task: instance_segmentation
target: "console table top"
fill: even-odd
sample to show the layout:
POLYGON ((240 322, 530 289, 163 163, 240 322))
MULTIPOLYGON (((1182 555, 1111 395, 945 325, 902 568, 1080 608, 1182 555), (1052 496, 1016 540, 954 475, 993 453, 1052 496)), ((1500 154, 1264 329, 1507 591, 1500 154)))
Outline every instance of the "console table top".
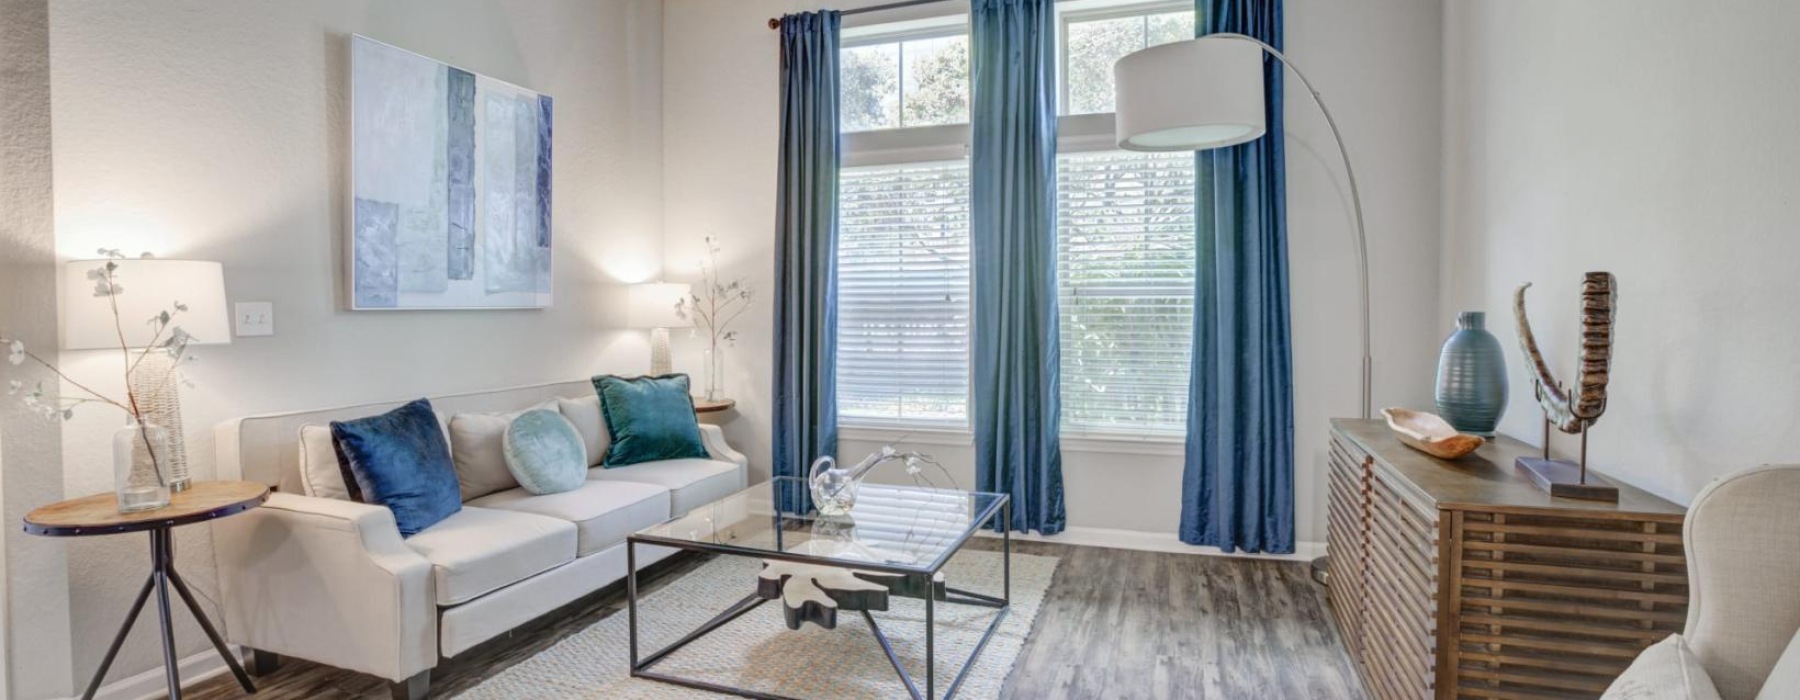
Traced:
POLYGON ((1541 457, 1542 450, 1505 435, 1498 436, 1469 455, 1454 461, 1437 459, 1401 444, 1383 420, 1333 419, 1332 428, 1417 488, 1421 495, 1433 501, 1437 508, 1451 510, 1502 510, 1579 512, 1588 516, 1609 513, 1634 516, 1665 516, 1678 521, 1685 513, 1685 507, 1601 474, 1603 480, 1619 487, 1620 497, 1617 503, 1551 497, 1513 464, 1517 457, 1541 457))

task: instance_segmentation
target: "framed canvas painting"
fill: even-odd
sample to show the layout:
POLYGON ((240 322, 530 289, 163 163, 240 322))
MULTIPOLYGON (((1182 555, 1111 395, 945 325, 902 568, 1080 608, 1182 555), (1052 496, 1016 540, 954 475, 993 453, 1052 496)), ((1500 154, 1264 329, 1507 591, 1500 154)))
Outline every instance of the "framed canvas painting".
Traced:
POLYGON ((359 35, 351 36, 351 208, 347 256, 352 310, 546 308, 552 302, 552 260, 551 197, 553 100, 549 96, 465 70, 359 35))

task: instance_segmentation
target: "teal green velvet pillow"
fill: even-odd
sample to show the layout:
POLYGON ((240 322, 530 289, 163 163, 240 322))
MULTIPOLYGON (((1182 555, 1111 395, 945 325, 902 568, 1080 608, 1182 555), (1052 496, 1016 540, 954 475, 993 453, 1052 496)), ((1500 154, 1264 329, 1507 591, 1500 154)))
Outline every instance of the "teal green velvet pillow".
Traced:
POLYGON ((605 423, 612 439, 612 446, 602 466, 609 468, 654 461, 688 458, 704 458, 708 455, 701 438, 691 396, 689 378, 681 373, 654 377, 625 378, 609 375, 596 376, 592 380, 599 397, 605 423))
POLYGON ((580 487, 586 480, 586 447, 574 426, 556 410, 537 409, 525 412, 514 418, 505 431, 502 442, 504 460, 508 470, 524 489, 533 494, 540 495, 566 492, 580 487))

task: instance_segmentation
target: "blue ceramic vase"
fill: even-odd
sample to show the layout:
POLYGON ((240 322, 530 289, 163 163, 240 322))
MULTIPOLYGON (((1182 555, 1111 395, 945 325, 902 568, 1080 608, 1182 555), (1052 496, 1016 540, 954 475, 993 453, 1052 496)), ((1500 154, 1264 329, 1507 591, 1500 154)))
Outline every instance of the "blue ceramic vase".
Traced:
POLYGON ((1435 391, 1435 400, 1438 414, 1460 432, 1491 438, 1507 406, 1508 388, 1502 347, 1497 338, 1485 330, 1485 312, 1462 312, 1457 321, 1458 330, 1445 341, 1440 354, 1435 391))

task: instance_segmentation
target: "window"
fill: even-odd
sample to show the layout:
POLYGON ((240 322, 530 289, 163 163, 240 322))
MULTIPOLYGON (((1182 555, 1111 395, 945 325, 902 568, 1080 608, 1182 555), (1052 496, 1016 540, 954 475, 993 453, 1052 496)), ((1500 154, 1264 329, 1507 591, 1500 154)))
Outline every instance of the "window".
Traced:
POLYGON ((967 123, 969 119, 969 40, 966 33, 870 43, 853 43, 841 51, 840 79, 842 132, 853 132, 967 123))
POLYGON ((1155 6, 1075 12, 1065 15, 1063 23, 1062 112, 1071 115, 1109 113, 1114 110, 1113 67, 1117 60, 1133 52, 1152 46, 1193 38, 1195 34, 1194 12, 1190 3, 1173 7, 1163 2, 1155 6))
POLYGON ((969 41, 964 24, 940 24, 858 35, 847 29, 841 67, 845 165, 840 178, 838 381, 838 409, 843 424, 965 430, 969 427, 970 327, 969 165, 965 157, 969 115, 969 41))
POLYGON ((1185 428, 1195 286, 1195 187, 1193 154, 1185 152, 1161 154, 1100 152, 1059 155, 1058 250, 1063 429, 1083 433, 1180 434, 1185 428))
MULTIPOLYGON (((842 123, 846 165, 840 183, 838 407, 845 425, 968 429, 971 368, 968 128, 970 68, 966 19, 846 30, 842 60, 842 123)), ((1193 11, 1186 1, 1129 4, 1115 0, 1069 0, 1061 20, 1062 46, 1058 253, 1063 427, 1070 434, 1180 435, 1185 427, 1195 268, 1195 173, 1193 155, 1116 152, 1112 139, 1112 63, 1133 50, 1193 37, 1193 11)))
POLYGON ((969 173, 966 161, 946 163, 912 164, 844 169, 840 183, 838 402, 840 416, 848 422, 904 423, 951 428, 967 427, 970 362, 969 173))

